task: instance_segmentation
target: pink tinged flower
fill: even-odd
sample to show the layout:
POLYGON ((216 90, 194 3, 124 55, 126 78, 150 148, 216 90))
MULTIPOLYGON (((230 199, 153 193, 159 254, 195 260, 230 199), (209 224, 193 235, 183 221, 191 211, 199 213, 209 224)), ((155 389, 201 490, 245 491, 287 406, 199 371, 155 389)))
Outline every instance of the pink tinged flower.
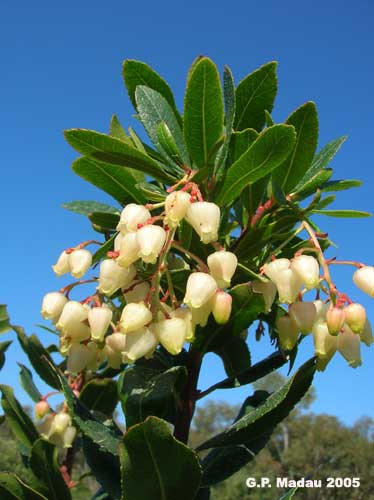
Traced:
POLYGON ((366 311, 364 307, 360 304, 356 303, 351 303, 344 309, 345 315, 345 320, 347 324, 354 333, 360 333, 365 326, 366 320, 366 311))
POLYGON ((326 314, 326 321, 329 332, 332 335, 338 335, 344 324, 346 316, 344 311, 340 308, 336 307, 330 307, 326 314))
POLYGON ((327 324, 325 321, 321 321, 315 323, 313 327, 313 335, 315 351, 315 355, 318 357, 317 364, 317 369, 320 371, 324 371, 327 365, 335 353, 337 349, 337 337, 330 334, 328 330, 327 324))
POLYGON ((278 317, 276 321, 276 325, 278 333, 279 342, 281 347, 286 350, 292 350, 296 344, 298 336, 298 330, 288 314, 283 315, 285 316, 278 317))
POLYGON ((289 308, 289 315, 292 321, 296 327, 298 331, 305 335, 311 332, 317 316, 317 311, 314 302, 303 302, 299 301, 291 304, 289 308))
POLYGON ((129 284, 134 278, 136 274, 136 270, 134 266, 131 266, 127 268, 124 268, 118 265, 114 260, 110 259, 106 259, 101 263, 100 268, 98 291, 106 295, 110 296, 120 288, 122 288, 129 284))
POLYGON ((76 301, 68 301, 65 305, 56 326, 56 328, 62 332, 63 336, 68 337, 74 342, 80 342, 91 337, 91 332, 86 322, 88 318, 88 308, 76 301))
POLYGON ((252 283, 252 289, 254 293, 258 293, 263 295, 263 297, 265 304, 266 312, 270 312, 276 296, 277 288, 275 284, 270 280, 265 282, 257 280, 252 283))
POLYGON ((308 290, 310 290, 318 287, 320 282, 319 273, 319 263, 313 256, 301 255, 291 260, 291 269, 297 274, 304 285, 308 290))
POLYGON ((181 318, 174 317, 170 319, 166 319, 162 321, 151 324, 150 329, 154 333, 158 340, 163 346, 170 354, 175 355, 179 354, 182 350, 183 346, 186 341, 187 335, 187 326, 185 321, 181 318))
POLYGON ((189 206, 190 206, 190 194, 182 191, 174 191, 167 196, 165 202, 165 208, 166 216, 165 223, 170 227, 174 227, 178 226, 179 222, 185 217, 189 206))
POLYGON ((82 277, 87 271, 90 267, 92 263, 92 256, 91 252, 85 249, 78 249, 69 254, 69 258, 70 272, 72 276, 78 279, 82 277))
POLYGON ((374 297, 374 266, 363 266, 355 271, 353 276, 353 280, 356 286, 371 297, 374 297))
POLYGON ((365 325, 363 329, 359 334, 361 341, 362 342, 369 347, 374 341, 374 339, 372 330, 371 325, 368 319, 366 319, 365 325))
POLYGON ((145 224, 151 216, 150 212, 142 205, 130 203, 123 209, 121 213, 120 220, 117 226, 117 230, 124 234, 128 232, 136 232, 139 225, 145 224))
POLYGON ((59 318, 65 305, 68 301, 65 295, 59 292, 51 292, 47 294, 43 297, 42 305, 41 314, 44 319, 53 320, 51 321, 56 322, 59 318))
POLYGON ((35 404, 34 411, 35 417, 38 421, 39 420, 41 419, 51 411, 50 407, 47 401, 41 400, 35 404))
POLYGON ((88 312, 88 322, 91 329, 91 338, 97 341, 102 342, 112 320, 113 312, 107 307, 95 307, 91 308, 88 312))
POLYGON ((52 268, 54 272, 57 276, 61 276, 69 272, 70 272, 70 268, 69 255, 64 250, 60 255, 56 263, 52 267, 52 268))
POLYGON ((207 263, 211 274, 216 281, 218 286, 221 288, 226 288, 230 286, 232 278, 234 274, 237 267, 237 258, 235 254, 228 251, 222 250, 209 255, 207 259, 207 263))
POLYGON ((158 344, 158 340, 154 332, 149 328, 145 327, 141 329, 126 336, 126 348, 122 355, 123 362, 133 363, 138 359, 144 356, 149 355, 150 352, 155 349, 158 344))
POLYGON ((297 298, 300 292, 301 285, 301 281, 298 275, 291 269, 286 269, 279 272, 277 278, 276 284, 279 296, 279 303, 285 303, 290 304, 294 302, 297 298))
POLYGON ((352 332, 348 325, 344 325, 343 330, 337 338, 337 348, 339 352, 345 359, 352 368, 356 368, 362 364, 361 358, 360 345, 360 336, 352 332))
POLYGON ((205 304, 212 298, 215 293, 217 289, 217 284, 214 278, 206 273, 200 272, 196 272, 189 275, 186 286, 186 293, 183 301, 192 309, 201 307, 205 304))
POLYGON ((150 291, 150 287, 149 283, 145 282, 141 282, 133 281, 127 285, 126 289, 129 290, 124 292, 124 297, 127 304, 135 302, 139 302, 144 301, 147 297, 150 291))
POLYGON ((145 263, 149 263, 154 264, 156 261, 163 247, 166 240, 166 233, 164 229, 160 226, 154 225, 146 225, 138 230, 137 234, 137 238, 139 245, 140 249, 138 255, 145 263))
POLYGON ((227 293, 223 291, 218 291, 213 297, 212 311, 215 321, 219 324, 223 324, 227 323, 230 317, 232 308, 232 297, 227 293))
POLYGON ((125 306, 122 312, 119 327, 122 333, 128 333, 136 331, 142 328, 152 321, 152 314, 148 307, 142 302, 137 303, 130 303, 125 306))
POLYGON ((124 235, 121 241, 119 251, 120 253, 116 261, 120 266, 124 267, 128 267, 139 259, 138 255, 140 250, 140 246, 138 240, 137 233, 132 232, 124 235))
POLYGON ((218 240, 218 231, 220 220, 220 209, 216 204, 209 202, 196 202, 189 205, 186 215, 186 219, 191 226, 193 227, 200 237, 201 241, 206 244, 218 240))
POLYGON ((280 258, 282 259, 276 259, 268 263, 263 266, 263 270, 267 277, 276 284, 279 276, 279 273, 287 269, 289 269, 290 265, 290 260, 285 258, 280 258))

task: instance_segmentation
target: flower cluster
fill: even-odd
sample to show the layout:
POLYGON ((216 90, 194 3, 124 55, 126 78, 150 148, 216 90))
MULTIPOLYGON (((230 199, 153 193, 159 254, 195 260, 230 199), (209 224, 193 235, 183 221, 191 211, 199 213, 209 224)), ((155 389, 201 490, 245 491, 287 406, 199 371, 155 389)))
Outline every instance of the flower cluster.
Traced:
POLYGON ((36 419, 41 421, 38 424, 38 429, 42 437, 50 441, 57 446, 63 448, 70 448, 76 436, 77 430, 72 424, 72 420, 63 404, 58 412, 52 412, 48 404, 45 400, 40 400, 35 406, 35 415, 36 419))

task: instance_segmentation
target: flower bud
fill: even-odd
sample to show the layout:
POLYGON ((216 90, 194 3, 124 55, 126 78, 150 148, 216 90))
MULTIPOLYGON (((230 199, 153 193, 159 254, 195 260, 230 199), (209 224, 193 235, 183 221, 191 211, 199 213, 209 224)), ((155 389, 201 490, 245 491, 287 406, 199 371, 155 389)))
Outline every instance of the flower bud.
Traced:
POLYGON ((200 272, 194 272, 189 275, 186 286, 186 293, 183 302, 191 308, 199 308, 208 302, 212 298, 215 293, 217 289, 217 284, 213 277, 206 273, 200 272))
POLYGON ((158 322, 154 323, 149 327, 156 336, 158 340, 169 353, 173 355, 176 355, 180 353, 186 340, 187 334, 187 326, 184 320, 180 318, 175 317, 175 318, 168 319, 158 322))
POLYGON ((151 216, 150 212, 142 205, 130 203, 123 209, 121 213, 120 220, 117 226, 117 230, 124 234, 128 232, 136 232, 139 224, 145 224, 151 216))
POLYGON ((374 266, 363 266, 355 271, 353 276, 353 280, 356 286, 371 297, 374 297, 374 266))
POLYGON ((232 304, 232 297, 227 293, 223 291, 218 291, 213 297, 212 311, 215 321, 219 324, 223 324, 227 323, 229 319, 231 314, 232 304))
POLYGON ((67 362, 67 369, 69 373, 75 375, 82 371, 86 368, 87 364, 90 360, 91 356, 90 352, 86 346, 82 344, 72 344, 69 351, 67 362))
POLYGON ((317 311, 315 306, 313 302, 303 302, 299 301, 294 303, 290 305, 289 310, 289 315, 297 330, 303 334, 307 334, 311 332, 317 316, 317 311))
POLYGON ((313 329, 313 335, 315 350, 315 354, 318 358, 317 365, 317 369, 320 371, 324 371, 328 363, 331 359, 335 353, 337 348, 337 337, 330 334, 326 322, 320 321, 314 324, 313 329))
POLYGON ((69 254, 69 258, 70 272, 72 276, 78 279, 82 277, 90 267, 92 263, 92 256, 91 252, 85 249, 78 249, 69 254))
POLYGON ((207 263, 211 274, 216 281, 218 286, 221 288, 226 288, 230 286, 232 276, 234 275, 237 265, 237 258, 235 254, 231 252, 222 250, 209 255, 207 259, 207 263))
POLYGON ((145 327, 141 329, 126 336, 127 339, 125 351, 122 356, 123 362, 127 362, 132 363, 138 359, 144 356, 149 354, 153 349, 155 349, 158 343, 158 340, 156 336, 150 328, 145 327))
POLYGON ((165 202, 166 222, 168 226, 173 227, 178 226, 179 222, 186 216, 187 210, 190 205, 190 196, 188 193, 181 191, 174 191, 167 196, 165 202))
POLYGON ((69 255, 64 250, 60 255, 55 265, 51 266, 56 275, 59 276, 63 275, 69 272, 70 272, 70 268, 69 255))
POLYGON ((68 301, 65 295, 59 292, 50 292, 44 296, 42 303, 42 307, 41 314, 44 319, 48 319, 56 322, 59 318, 65 305, 68 301))
POLYGON ((345 315, 345 320, 347 324, 354 333, 360 333, 363 329, 365 325, 366 321, 366 311, 364 307, 360 304, 356 303, 351 303, 344 309, 345 315))
POLYGON ((50 407, 46 400, 42 400, 35 404, 34 410, 35 418, 38 420, 42 419, 43 417, 49 413, 50 409, 50 407))
POLYGON ((301 255, 291 260, 291 268, 299 277, 302 282, 308 290, 310 290, 318 287, 320 282, 319 275, 319 263, 313 256, 301 255))
POLYGON ((280 345, 283 349, 288 351, 293 349, 296 344, 298 336, 298 332, 297 328, 293 322, 288 314, 283 315, 285 316, 278 317, 276 321, 276 325, 278 332, 278 336, 280 345))
POLYGON ((112 320, 113 312, 107 307, 95 307, 91 308, 88 312, 88 322, 91 329, 91 338, 97 341, 102 342, 110 324, 112 320))
POLYGON ((289 304, 294 302, 298 296, 301 286, 301 281, 298 275, 291 269, 286 269, 278 273, 276 284, 279 296, 279 303, 287 303, 289 304))
POLYGON ((205 327, 208 321, 209 316, 212 311, 213 304, 213 300, 214 294, 213 296, 210 300, 200 307, 198 308, 193 308, 191 309, 192 319, 192 323, 195 325, 199 325, 203 327, 205 327))
POLYGON ((125 267, 129 267, 133 263, 139 258, 138 253, 139 255, 140 248, 138 240, 137 233, 132 232, 124 235, 122 238, 119 250, 120 253, 116 261, 120 266, 125 267))
POLYGON ((190 309, 182 307, 180 307, 170 312, 170 317, 180 318, 184 320, 186 324, 187 332, 185 341, 191 342, 194 338, 195 334, 195 326, 192 321, 192 314, 190 309))
POLYGON ((106 343, 112 350, 116 352, 121 353, 126 350, 126 346, 127 336, 122 333, 120 333, 116 332, 106 337, 106 343))
POLYGON ((193 227, 200 237, 201 241, 206 244, 218 240, 218 231, 220 220, 220 209, 216 204, 209 202, 196 202, 189 205, 186 215, 186 219, 191 226, 193 227))
POLYGON ((52 424, 51 429, 52 434, 54 432, 60 435, 64 433, 67 428, 67 427, 71 425, 71 418, 68 413, 62 412, 55 414, 52 424))
POLYGON ((76 428, 73 426, 68 426, 64 432, 62 436, 63 446, 65 448, 71 448, 74 440, 76 436, 77 432, 76 428))
POLYGON ((88 339, 91 335, 89 327, 84 323, 88 317, 88 310, 85 306, 76 301, 68 301, 65 305, 56 326, 60 330, 62 331, 63 335, 71 338, 75 342, 79 342, 88 339))
POLYGON ((370 346, 374 341, 371 325, 368 319, 366 319, 365 325, 363 329, 360 333, 359 335, 361 340, 366 346, 370 347, 370 346))
POLYGON ((266 282, 261 281, 257 280, 252 283, 252 289, 254 293, 261 293, 265 302, 266 312, 270 312, 272 306, 274 302, 277 291, 277 288, 273 281, 270 280, 266 282))
POLYGON ((131 266, 127 268, 124 268, 118 265, 114 260, 110 259, 106 259, 101 263, 100 268, 98 291, 106 295, 110 296, 120 288, 122 288, 132 281, 136 274, 136 270, 134 266, 131 266))
POLYGON ((119 327, 122 333, 127 333, 125 334, 139 330, 152 321, 152 314, 148 307, 143 302, 138 303, 130 303, 125 306, 122 312, 119 327))
POLYGON ((146 281, 140 282, 133 281, 129 284, 124 292, 124 297, 127 304, 135 302, 140 302, 144 301, 147 297, 149 293, 150 289, 150 285, 146 281))
POLYGON ((282 259, 275 259, 272 261, 268 263, 263 266, 263 270, 267 277, 276 284, 280 272, 284 270, 289 269, 290 265, 290 260, 285 258, 280 258, 282 259))
POLYGON ((164 229, 160 226, 154 225, 147 225, 138 230, 137 237, 140 249, 138 254, 141 259, 146 263, 154 264, 156 261, 163 247, 166 240, 166 233, 164 229))
POLYGON ((339 352, 345 359, 352 368, 356 368, 362 364, 361 358, 360 347, 360 337, 351 331, 348 325, 344 325, 343 330, 339 335, 337 339, 337 348, 339 352))
POLYGON ((338 335, 344 324, 345 320, 345 312, 341 309, 337 307, 330 307, 326 314, 326 321, 327 325, 330 335, 338 335))

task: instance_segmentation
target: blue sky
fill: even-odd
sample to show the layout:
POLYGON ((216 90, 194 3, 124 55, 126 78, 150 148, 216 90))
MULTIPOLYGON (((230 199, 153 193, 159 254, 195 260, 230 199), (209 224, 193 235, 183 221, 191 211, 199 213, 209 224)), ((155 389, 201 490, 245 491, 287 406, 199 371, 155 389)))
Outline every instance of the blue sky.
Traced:
MULTIPOLYGON (((50 267, 60 250, 83 240, 91 234, 86 219, 59 208, 63 202, 80 199, 108 202, 112 201, 73 174, 69 166, 76 155, 64 141, 63 129, 79 127, 106 131, 112 113, 116 113, 125 126, 134 125, 133 112, 121 80, 121 63, 126 58, 140 59, 150 64, 164 76, 174 89, 178 104, 182 106, 186 71, 197 54, 209 55, 222 70, 225 63, 231 67, 237 82, 246 74, 269 60, 279 60, 279 89, 274 112, 275 119, 282 122, 291 111, 307 100, 314 100, 318 106, 320 123, 320 146, 341 135, 348 134, 349 138, 334 161, 335 178, 362 178, 365 186, 341 195, 333 206, 337 208, 356 208, 374 212, 372 188, 373 178, 372 118, 374 110, 372 94, 374 76, 372 62, 374 4, 369 0, 361 0, 358 5, 345 1, 322 2, 278 1, 257 2, 240 0, 235 2, 120 2, 116 0, 105 4, 96 0, 76 2, 12 2, 5 0, 1 6, 0 52, 1 56, 0 110, 1 116, 1 222, 2 226, 0 302, 8 304, 13 323, 24 325, 30 334, 39 321, 40 299, 48 291, 61 287, 67 281, 55 279, 50 267)), ((350 370, 344 361, 336 357, 325 374, 317 376, 315 385, 318 397, 313 410, 334 414, 349 424, 363 414, 373 415, 372 383, 374 372, 374 350, 363 347, 363 368, 350 370)), ((373 245, 373 220, 331 219, 320 217, 319 221, 339 247, 334 253, 340 258, 353 259, 374 264, 373 245)), ((352 268, 333 269, 338 285, 368 308, 369 319, 374 320, 374 302, 352 287, 352 268)), ((18 370, 16 361, 27 362, 15 343, 9 350, 6 366, 0 374, 0 383, 17 384, 18 370)), ((224 376, 220 362, 209 356, 202 374, 201 387, 205 388, 224 376)), ((217 397, 236 403, 244 399, 250 388, 217 393, 217 397)), ((251 342, 255 361, 269 350, 268 346, 251 342)), ((311 338, 306 340, 302 355, 303 360, 312 352, 311 338)), ((39 337, 47 343, 53 340, 42 330, 39 337)), ((17 387, 16 394, 27 403, 21 389, 17 387)), ((12 338, 9 332, 2 339, 12 338)))

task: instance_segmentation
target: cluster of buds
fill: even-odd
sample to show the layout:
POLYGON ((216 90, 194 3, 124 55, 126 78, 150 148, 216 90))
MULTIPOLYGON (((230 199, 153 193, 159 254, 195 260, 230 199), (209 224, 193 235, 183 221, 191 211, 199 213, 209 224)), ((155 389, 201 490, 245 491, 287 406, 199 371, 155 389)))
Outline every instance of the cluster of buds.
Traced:
POLYGON ((40 421, 37 424, 38 429, 42 437, 48 440, 60 448, 70 448, 76 436, 77 430, 72 424, 72 420, 64 407, 61 408, 57 413, 52 411, 48 404, 45 400, 40 400, 35 406, 35 418, 40 421))

